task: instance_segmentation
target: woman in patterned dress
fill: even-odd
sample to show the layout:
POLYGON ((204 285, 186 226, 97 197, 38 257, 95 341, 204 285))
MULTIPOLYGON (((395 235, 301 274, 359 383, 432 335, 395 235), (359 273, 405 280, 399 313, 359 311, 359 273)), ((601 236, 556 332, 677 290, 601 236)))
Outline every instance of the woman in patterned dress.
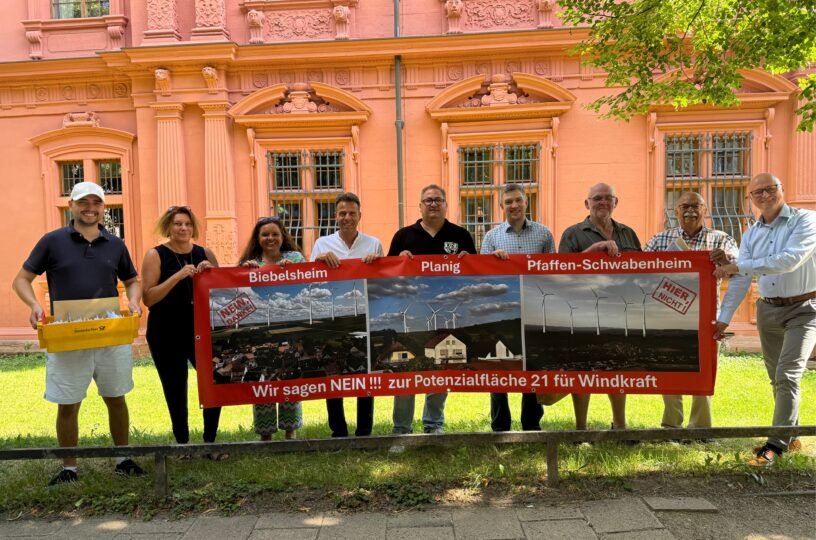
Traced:
MULTIPOLYGON (((254 268, 274 264, 284 266, 289 263, 307 262, 277 216, 260 218, 253 229, 252 235, 240 258, 240 265, 254 268)), ((272 434, 279 429, 285 430, 285 439, 292 439, 296 438, 296 432, 303 424, 302 406, 300 402, 283 402, 279 404, 254 404, 253 409, 254 431, 265 441, 271 440, 272 434)))

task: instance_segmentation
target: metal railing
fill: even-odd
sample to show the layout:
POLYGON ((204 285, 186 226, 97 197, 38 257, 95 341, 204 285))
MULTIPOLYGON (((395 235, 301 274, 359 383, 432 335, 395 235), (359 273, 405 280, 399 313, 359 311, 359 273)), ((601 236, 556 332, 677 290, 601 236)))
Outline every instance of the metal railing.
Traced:
POLYGON ((742 427, 647 429, 564 431, 490 432, 468 433, 394 435, 367 437, 269 441, 175 445, 150 445, 107 447, 38 448, 0 450, 0 460, 54 459, 67 457, 94 458, 154 456, 154 486, 157 496, 164 497, 169 494, 169 485, 167 457, 186 454, 201 455, 214 452, 235 454, 248 453, 278 453, 331 451, 351 449, 383 449, 398 445, 406 447, 445 446, 467 446, 483 444, 545 444, 547 455, 547 484, 554 488, 559 485, 558 455, 559 445, 563 443, 633 440, 642 441, 661 441, 677 439, 708 439, 766 437, 816 436, 816 425, 779 427, 767 426, 742 427))

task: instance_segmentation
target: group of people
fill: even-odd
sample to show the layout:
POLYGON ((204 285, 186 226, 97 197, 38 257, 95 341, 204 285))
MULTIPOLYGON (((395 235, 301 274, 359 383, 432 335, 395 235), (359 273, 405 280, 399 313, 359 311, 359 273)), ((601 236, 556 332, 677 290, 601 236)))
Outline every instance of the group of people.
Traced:
MULTIPOLYGON (((816 338, 816 213, 787 206, 781 181, 766 172, 753 178, 746 189, 762 215, 744 234, 740 248, 729 234, 705 226, 707 203, 698 192, 681 193, 675 204, 677 226, 658 233, 643 246, 634 230, 612 218, 619 201, 614 187, 603 182, 592 186, 584 202, 589 216, 564 231, 558 246, 558 253, 598 252, 617 257, 620 252, 677 250, 679 245, 710 252, 717 278, 729 277, 729 285, 716 322, 715 339, 722 339, 733 314, 747 293, 753 275, 758 277, 757 325, 775 402, 773 425, 797 425, 800 396, 800 381, 816 338)), ((195 368, 192 275, 219 265, 211 250, 194 243, 201 228, 189 206, 171 206, 158 220, 157 233, 168 240, 146 252, 140 282, 125 244, 100 226, 106 196, 99 185, 85 181, 75 185, 70 197, 71 224, 47 234, 38 242, 13 282, 15 292, 31 309, 30 323, 35 326, 45 313, 33 292, 32 281, 45 271, 52 303, 93 298, 117 297, 117 279, 124 283, 131 312, 141 314, 140 302, 149 308, 146 338, 163 388, 175 439, 180 445, 189 442, 187 391, 188 362, 195 368)), ((45 399, 58 404, 57 434, 60 447, 76 446, 78 437, 78 411, 93 377, 108 408, 114 445, 128 444, 128 412, 124 395, 133 388, 130 345, 47 354, 45 399)), ((422 189, 419 204, 420 220, 395 232, 387 256, 448 254, 460 257, 477 252, 471 233, 447 220, 446 191, 433 183, 422 189)), ((485 234, 479 251, 506 261, 511 254, 556 253, 555 241, 549 228, 527 217, 528 198, 522 185, 508 184, 501 189, 501 207, 507 220, 485 234)), ((336 198, 336 233, 316 239, 310 259, 336 269, 344 259, 359 259, 370 264, 385 253, 379 240, 358 230, 361 214, 360 198, 345 192, 336 198)), ((260 218, 238 262, 244 266, 283 265, 307 261, 278 216, 260 218)), ((304 421, 300 402, 254 405, 253 412, 255 431, 266 441, 279 429, 292 439, 304 421)), ((520 419, 523 430, 539 430, 545 407, 566 397, 560 394, 522 394, 520 419)), ((442 433, 447 393, 426 394, 421 424, 425 433, 442 433)), ((768 466, 779 455, 800 448, 799 440, 773 437, 755 451, 749 465, 768 466)), ((412 433, 415 395, 394 397, 393 433, 412 433)), ((491 427, 495 431, 510 431, 512 417, 506 392, 490 394, 491 427)), ((370 436, 373 425, 373 397, 358 397, 355 436, 370 436)), ((664 396, 663 427, 679 428, 684 423, 683 396, 664 396)), ((328 399, 328 421, 333 437, 349 436, 342 399, 328 399)), ((694 396, 688 427, 712 426, 710 396, 694 396)), ((626 429, 626 394, 610 394, 612 429, 626 429)), ((590 394, 572 394, 577 430, 586 429, 590 394)), ((216 437, 221 408, 204 409, 204 441, 213 442, 216 437)), ((68 457, 51 484, 77 481, 76 460, 68 457)), ((115 472, 135 476, 145 473, 131 458, 119 458, 115 472)), ((220 460, 228 456, 211 452, 209 459, 220 460)))

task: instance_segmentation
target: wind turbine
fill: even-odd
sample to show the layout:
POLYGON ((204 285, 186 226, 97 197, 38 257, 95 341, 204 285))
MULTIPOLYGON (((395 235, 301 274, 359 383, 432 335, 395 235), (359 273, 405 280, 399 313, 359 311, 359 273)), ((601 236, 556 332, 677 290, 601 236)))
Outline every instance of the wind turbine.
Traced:
POLYGON ((433 317, 434 316, 427 316, 426 319, 426 328, 429 332, 430 330, 430 323, 433 317))
POLYGON ((267 317, 267 326, 271 325, 270 315, 271 307, 271 298, 267 297, 266 307, 267 307, 266 311, 267 317))
POLYGON ((441 307, 435 310, 428 304, 426 303, 428 307, 432 312, 431 318, 433 319, 434 330, 437 330, 437 313, 442 309, 441 307))
POLYGON ((449 325, 451 321, 450 319, 446 318, 445 319, 445 328, 448 329, 449 329, 449 325))
POLYGON ((209 301, 210 307, 211 331, 215 329, 214 320, 214 312, 215 310, 213 300, 212 301, 211 297, 209 301))
POLYGON ((313 324, 312 311, 312 296, 311 294, 312 286, 311 282, 308 286, 309 309, 309 324, 311 325, 313 324))
POLYGON ((408 334, 407 321, 407 316, 406 314, 411 304, 409 302, 400 313, 402 314, 403 320, 404 329, 404 333, 408 334))
POLYGON ((649 295, 642 287, 638 286, 641 291, 642 295, 642 307, 643 313, 642 332, 642 336, 645 337, 646 335, 646 300, 649 295))
POLYGON ((335 319, 335 296, 333 287, 329 287, 329 291, 331 300, 331 317, 334 322, 335 319))
POLYGON ((634 305, 634 303, 630 302, 627 301, 625 297, 621 297, 622 300, 624 304, 625 329, 625 337, 628 337, 628 305, 634 305))
MULTIPOLYGON (((355 317, 358 316, 358 299, 357 295, 358 291, 356 287, 357 287, 357 280, 353 281, 353 287, 352 291, 354 298, 354 311, 355 317)), ((406 332, 407 334, 407 330, 406 328, 406 332)))
POLYGON ((546 293, 542 290, 540 286, 536 285, 539 290, 542 298, 542 320, 543 318, 542 327, 542 333, 546 333, 546 297, 556 295, 553 293, 546 293))
POLYGON ((595 297, 596 324, 596 335, 600 335, 599 307, 599 299, 607 299, 608 297, 599 296, 595 290, 591 288, 592 293, 595 297))
POLYGON ((575 334, 574 333, 574 322, 573 313, 577 308, 576 306, 572 306, 568 301, 567 304, 569 307, 570 311, 571 331, 571 335, 575 334))
MULTIPOLYGON (((456 312, 459 307, 460 307, 461 303, 461 301, 453 310, 449 310, 446 312, 451 313, 452 329, 456 329, 456 321, 459 316, 456 312)), ((447 324, 448 320, 446 318, 446 328, 448 328, 447 324)))

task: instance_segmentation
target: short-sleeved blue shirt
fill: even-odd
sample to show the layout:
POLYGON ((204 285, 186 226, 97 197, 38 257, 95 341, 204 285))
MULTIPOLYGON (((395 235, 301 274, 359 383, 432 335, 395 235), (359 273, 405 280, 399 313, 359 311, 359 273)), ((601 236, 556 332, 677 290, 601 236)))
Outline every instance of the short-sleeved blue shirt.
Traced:
POLYGON ((71 224, 46 234, 40 239, 23 265, 24 269, 39 276, 45 271, 53 310, 53 301, 117 297, 117 280, 127 281, 138 275, 124 242, 100 226, 100 235, 89 243, 71 224))

